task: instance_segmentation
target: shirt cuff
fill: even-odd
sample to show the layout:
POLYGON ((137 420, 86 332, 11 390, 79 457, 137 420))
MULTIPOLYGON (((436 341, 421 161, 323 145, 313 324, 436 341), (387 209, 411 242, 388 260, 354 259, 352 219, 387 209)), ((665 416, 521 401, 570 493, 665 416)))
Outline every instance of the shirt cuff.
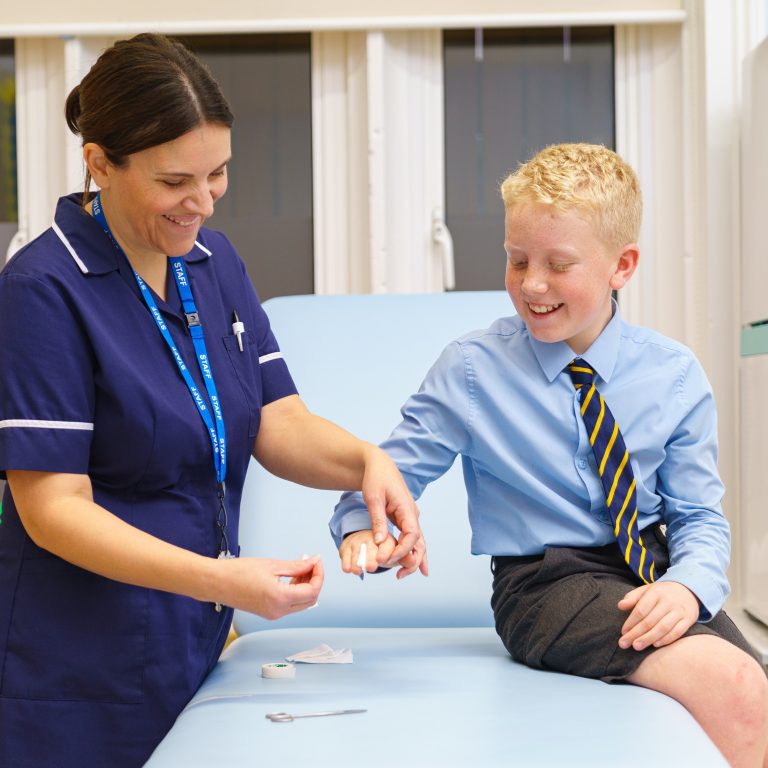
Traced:
POLYGON ((677 582, 685 586, 695 595, 701 605, 698 621, 704 623, 708 622, 722 609, 729 592, 727 583, 724 579, 720 582, 711 571, 696 565, 682 563, 670 567, 657 581, 670 581, 677 582))
POLYGON ((360 530, 371 530, 371 521, 369 513, 366 509, 348 511, 339 521, 334 521, 331 525, 331 533, 338 549, 341 543, 345 536, 360 530))

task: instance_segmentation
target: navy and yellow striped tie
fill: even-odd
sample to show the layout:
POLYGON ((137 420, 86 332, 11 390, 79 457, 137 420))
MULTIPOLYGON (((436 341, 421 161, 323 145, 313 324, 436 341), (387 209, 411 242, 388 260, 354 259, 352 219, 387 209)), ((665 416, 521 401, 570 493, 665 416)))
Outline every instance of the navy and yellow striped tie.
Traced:
POLYGON ((636 484, 625 443, 614 418, 594 384, 595 371, 582 358, 576 358, 567 367, 574 385, 580 394, 581 412, 597 464, 609 511, 614 524, 614 534, 625 561, 636 575, 645 583, 653 582, 656 578, 654 561, 643 544, 637 524, 636 484))

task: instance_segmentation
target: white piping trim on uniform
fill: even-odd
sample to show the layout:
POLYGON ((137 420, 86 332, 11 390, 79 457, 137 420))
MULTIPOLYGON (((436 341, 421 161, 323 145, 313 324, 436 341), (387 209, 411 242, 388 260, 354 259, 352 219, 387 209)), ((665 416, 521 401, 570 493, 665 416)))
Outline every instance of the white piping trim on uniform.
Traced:
POLYGON ((195 245, 203 251, 209 256, 212 256, 212 251, 207 248, 197 241, 195 241, 195 245))
POLYGON ((263 364, 274 360, 283 358, 283 352, 274 352, 261 356, 258 360, 259 364, 263 364))
POLYGON ((71 245, 68 240, 54 220, 52 227, 54 231, 65 246, 73 258, 83 274, 88 274, 89 270, 71 245))
POLYGON ((93 431, 94 427, 93 423, 69 421, 37 420, 26 419, 8 419, 0 421, 0 429, 9 428, 39 428, 93 431))

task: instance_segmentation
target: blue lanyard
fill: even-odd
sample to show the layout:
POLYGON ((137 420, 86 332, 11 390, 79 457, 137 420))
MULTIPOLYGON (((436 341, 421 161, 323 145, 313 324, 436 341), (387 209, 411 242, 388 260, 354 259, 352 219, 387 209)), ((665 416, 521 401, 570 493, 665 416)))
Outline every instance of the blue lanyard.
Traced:
MULTIPOLYGON (((186 317, 189 331, 195 350, 199 366, 214 415, 206 405, 171 335, 160 311, 146 283, 134 269, 133 272, 143 299, 150 311, 163 338, 168 346, 210 436, 220 503, 223 509, 224 484, 226 473, 226 442, 224 421, 196 305, 182 257, 168 257, 186 317)), ((100 192, 92 201, 92 214, 118 250, 125 255, 112 234, 100 203, 100 192)), ((219 524, 222 534, 220 553, 228 553, 225 529, 219 524)), ((227 521, 224 516, 224 528, 227 521)))

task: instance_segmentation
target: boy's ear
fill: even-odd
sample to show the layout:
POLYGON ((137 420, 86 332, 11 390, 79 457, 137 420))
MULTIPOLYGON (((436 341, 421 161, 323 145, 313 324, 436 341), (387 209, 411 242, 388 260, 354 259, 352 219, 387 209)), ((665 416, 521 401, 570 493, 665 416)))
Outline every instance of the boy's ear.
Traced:
POLYGON ((91 177, 98 186, 103 189, 109 187, 109 174, 112 167, 102 147, 96 143, 90 142, 83 145, 83 158, 91 177))
POLYGON ((620 251, 615 270, 610 280, 610 287, 614 290, 619 290, 629 281, 637 266, 639 258, 639 248, 637 244, 631 243, 623 247, 620 251))

